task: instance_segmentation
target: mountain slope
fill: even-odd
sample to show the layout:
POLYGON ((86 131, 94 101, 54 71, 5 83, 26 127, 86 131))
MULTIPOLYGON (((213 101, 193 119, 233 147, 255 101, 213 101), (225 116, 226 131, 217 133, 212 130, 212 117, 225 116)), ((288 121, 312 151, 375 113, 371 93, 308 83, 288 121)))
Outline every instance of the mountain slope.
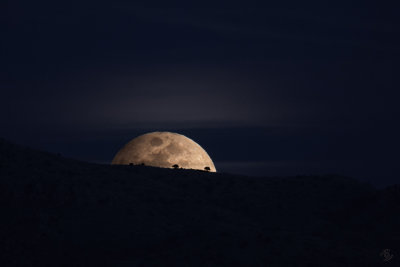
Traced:
POLYGON ((363 266, 396 265, 400 256, 399 243, 399 186, 393 186, 379 191, 371 186, 346 177, 324 176, 258 178, 189 170, 178 170, 154 168, 142 166, 113 166, 85 163, 11 144, 3 140, 0 143, 0 205, 3 217, 0 232, 3 266, 222 266, 363 266), (396 256, 390 261, 385 263, 379 255, 384 248, 389 248, 396 256))

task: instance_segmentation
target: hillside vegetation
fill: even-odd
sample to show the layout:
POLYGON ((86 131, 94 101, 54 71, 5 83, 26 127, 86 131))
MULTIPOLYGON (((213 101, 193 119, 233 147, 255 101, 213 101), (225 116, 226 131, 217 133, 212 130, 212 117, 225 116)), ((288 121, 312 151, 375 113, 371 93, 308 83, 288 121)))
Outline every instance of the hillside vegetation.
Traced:
POLYGON ((251 177, 191 170, 153 168, 144 166, 116 166, 85 163, 11 144, 3 140, 0 143, 0 206, 2 215, 0 231, 1 266, 281 266, 398 266, 400 255, 400 188, 396 185, 380 190, 350 178, 337 176, 251 177), (390 261, 384 262, 380 254, 387 247, 395 255, 390 261))

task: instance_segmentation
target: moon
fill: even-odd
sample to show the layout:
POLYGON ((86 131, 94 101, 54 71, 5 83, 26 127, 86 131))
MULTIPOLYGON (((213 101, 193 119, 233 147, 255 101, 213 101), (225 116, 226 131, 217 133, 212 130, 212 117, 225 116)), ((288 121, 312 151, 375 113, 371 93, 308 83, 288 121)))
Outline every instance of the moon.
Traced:
POLYGON ((149 166, 167 168, 176 168, 175 164, 180 168, 188 169, 207 170, 211 172, 217 172, 213 162, 208 154, 201 146, 191 139, 183 135, 170 132, 151 132, 139 136, 133 139, 120 149, 113 159, 111 164, 116 165, 138 165, 142 164, 149 166))

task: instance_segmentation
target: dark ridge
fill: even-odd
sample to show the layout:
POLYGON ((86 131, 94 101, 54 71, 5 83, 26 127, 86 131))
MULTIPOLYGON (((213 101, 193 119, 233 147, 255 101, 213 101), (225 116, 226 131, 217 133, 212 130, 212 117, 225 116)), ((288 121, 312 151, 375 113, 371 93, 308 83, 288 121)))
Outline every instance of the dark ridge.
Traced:
POLYGON ((400 186, 396 185, 380 190, 351 178, 338 176, 250 177, 204 171, 164 169, 145 166, 115 166, 86 163, 44 152, 37 151, 0 140, 0 205, 2 216, 0 231, 1 266, 326 266, 398 266, 400 255, 400 186), (395 256, 386 262, 381 254, 384 249, 388 249, 395 256))

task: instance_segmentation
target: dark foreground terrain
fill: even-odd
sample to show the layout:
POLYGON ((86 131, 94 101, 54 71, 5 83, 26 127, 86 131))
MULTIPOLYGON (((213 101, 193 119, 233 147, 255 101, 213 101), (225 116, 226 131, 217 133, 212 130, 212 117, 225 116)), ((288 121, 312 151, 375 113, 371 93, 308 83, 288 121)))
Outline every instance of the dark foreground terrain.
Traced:
POLYGON ((400 188, 395 185, 379 190, 349 178, 332 176, 318 177, 258 178, 189 170, 162 169, 139 166, 109 166, 84 163, 14 145, 0 140, 0 266, 250 266, 364 266, 400 266, 400 188), (393 258, 387 261, 381 252, 388 248, 393 258))

